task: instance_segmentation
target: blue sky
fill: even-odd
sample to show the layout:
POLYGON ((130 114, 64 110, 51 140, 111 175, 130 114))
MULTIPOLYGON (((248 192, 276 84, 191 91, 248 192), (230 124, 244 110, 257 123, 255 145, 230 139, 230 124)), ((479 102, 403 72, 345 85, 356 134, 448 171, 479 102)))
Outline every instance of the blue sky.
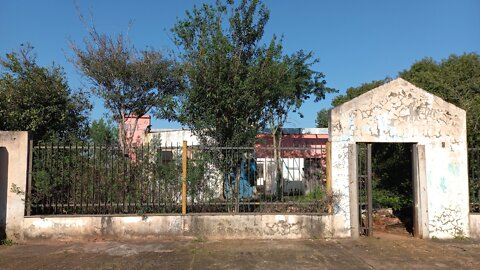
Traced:
MULTIPOLYGON (((467 52, 480 52, 480 1, 474 0, 447 1, 443 0, 375 1, 264 0, 271 12, 271 18, 267 26, 265 37, 268 41, 273 34, 284 35, 284 51, 288 54, 301 49, 313 52, 321 61, 314 68, 324 73, 329 86, 339 89, 341 95, 349 87, 388 76, 393 77, 400 71, 406 69, 417 60, 428 57, 438 60, 445 58, 452 54, 461 54, 467 52)), ((74 89, 88 86, 87 82, 65 58, 73 55, 67 44, 70 39, 80 44, 87 33, 78 16, 74 1, 52 1, 0 0, 0 54, 2 58, 6 53, 18 48, 21 43, 30 42, 35 48, 39 65, 50 65, 54 62, 64 67, 70 86, 74 89)), ((116 34, 127 31, 129 21, 133 19, 133 26, 129 34, 131 42, 139 49, 148 46, 167 51, 173 48, 169 31, 177 19, 184 16, 186 10, 196 4, 215 1, 118 1, 87 1, 77 0, 77 4, 84 15, 92 11, 97 29, 101 32, 116 34)), ((287 123, 287 127, 314 127, 316 112, 323 108, 329 107, 331 98, 335 95, 331 95, 319 103, 307 102, 301 109, 304 119, 292 114, 287 123)), ((101 99, 91 98, 94 105, 92 119, 101 118, 105 112, 101 99)), ((178 123, 154 120, 154 128, 180 127, 178 123)))

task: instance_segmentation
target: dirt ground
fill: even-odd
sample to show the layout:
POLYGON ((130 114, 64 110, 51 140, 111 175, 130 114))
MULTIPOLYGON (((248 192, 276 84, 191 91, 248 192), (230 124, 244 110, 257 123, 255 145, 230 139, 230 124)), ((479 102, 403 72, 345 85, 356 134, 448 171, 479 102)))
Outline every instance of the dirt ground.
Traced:
POLYGON ((391 234, 376 233, 374 237, 355 240, 350 239, 270 240, 223 240, 219 241, 203 240, 155 240, 64 242, 39 241, 20 245, 0 246, 0 269, 169 269, 310 269, 480 269, 480 241, 468 239, 444 240, 424 240, 391 234))

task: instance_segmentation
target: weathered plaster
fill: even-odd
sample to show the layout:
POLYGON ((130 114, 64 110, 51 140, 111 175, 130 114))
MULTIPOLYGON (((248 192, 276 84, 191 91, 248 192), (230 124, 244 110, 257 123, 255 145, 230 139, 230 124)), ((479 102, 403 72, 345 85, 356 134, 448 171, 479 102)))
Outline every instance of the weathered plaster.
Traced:
MULTIPOLYGON (((2 189, 2 193, 6 193, 6 204, 0 204, 0 215, 4 220, 0 220, 0 227, 6 226, 0 230, 5 230, 6 238, 16 241, 23 241, 23 225, 25 206, 25 195, 27 175, 28 151, 28 132, 22 132, 0 131, 0 146, 2 154, 0 169, 2 173, 1 181, 2 189)), ((5 194, 0 194, 1 197, 5 194)))
POLYGON ((414 143, 425 146, 426 189, 428 205, 428 232, 431 237, 448 238, 460 234, 468 236, 469 232, 468 219, 469 210, 468 201, 468 181, 466 131, 466 115, 465 111, 417 87, 402 79, 398 78, 337 107, 332 109, 330 116, 330 140, 332 144, 332 174, 333 186, 337 188, 337 192, 346 194, 347 198, 341 201, 337 214, 345 217, 346 227, 350 225, 350 218, 344 214, 348 211, 345 206, 348 201, 349 191, 346 185, 349 169, 348 158, 344 156, 347 143, 367 142, 378 143, 414 143))
POLYGON ((480 239, 480 214, 475 214, 471 213, 469 216, 470 237, 477 239, 480 239))
POLYGON ((288 239, 333 237, 335 233, 332 227, 332 215, 245 215, 162 215, 156 216, 152 215, 146 216, 76 216, 26 217, 24 223, 24 235, 26 239, 70 239, 107 238, 120 239, 144 237, 196 237, 210 239, 288 239))

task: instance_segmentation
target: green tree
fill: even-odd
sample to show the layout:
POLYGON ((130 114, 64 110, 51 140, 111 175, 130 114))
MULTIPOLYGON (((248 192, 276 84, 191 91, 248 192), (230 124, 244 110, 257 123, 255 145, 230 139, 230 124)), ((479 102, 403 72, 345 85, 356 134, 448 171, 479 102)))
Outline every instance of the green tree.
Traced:
POLYGON ((85 40, 85 50, 71 42, 70 44, 75 56, 73 60, 78 70, 84 74, 93 84, 92 92, 103 99, 105 105, 118 125, 120 143, 127 148, 132 146, 133 136, 128 137, 125 122, 127 116, 136 116, 132 129, 135 130, 139 118, 154 109, 158 118, 173 119, 176 104, 175 95, 180 86, 180 81, 175 74, 175 63, 171 60, 166 58, 159 52, 151 48, 139 51, 125 39, 123 33, 113 37, 99 33, 93 26, 89 30, 89 38, 85 40))
MULTIPOLYGON (((351 87, 347 89, 345 95, 339 95, 333 98, 332 103, 331 102, 332 107, 338 106, 356 97, 357 97, 366 92, 384 84, 392 80, 388 77, 382 80, 375 80, 368 83, 364 83, 357 87, 351 87)), ((316 122, 317 127, 328 127, 328 109, 322 109, 317 113, 316 122)))
POLYGON ((328 114, 329 110, 327 109, 322 109, 317 113, 316 122, 316 127, 319 128, 328 128, 328 114))
POLYGON ((264 28, 269 17, 269 13, 265 6, 258 1, 249 1, 245 0, 235 7, 232 0, 225 3, 218 1, 215 6, 205 4, 198 8, 196 6, 190 11, 186 11, 186 18, 178 21, 172 30, 175 42, 182 50, 183 69, 188 82, 188 87, 183 95, 180 119, 182 123, 188 125, 204 144, 239 146, 248 145, 252 143, 258 130, 264 100, 255 82, 258 75, 259 65, 263 59, 262 53, 264 48, 260 42, 264 32, 264 28))
POLYGON ((437 62, 430 58, 423 59, 415 63, 407 70, 400 72, 399 76, 409 81, 417 86, 438 96, 449 102, 454 104, 467 111, 467 127, 468 143, 471 147, 480 145, 480 56, 476 53, 469 53, 461 55, 452 55, 446 59, 437 62))
POLYGON ((273 141, 273 154, 276 166, 277 193, 281 199, 283 192, 283 177, 282 162, 280 159, 280 149, 282 141, 282 130, 290 112, 298 112, 302 118, 304 116, 298 111, 304 102, 304 101, 315 95, 315 103, 324 98, 326 93, 336 91, 325 86, 326 82, 323 73, 312 70, 311 66, 319 61, 316 59, 312 59, 312 53, 305 53, 301 51, 295 53, 290 56, 283 56, 281 48, 281 42, 275 46, 275 38, 269 47, 266 51, 263 61, 260 65, 260 71, 256 79, 255 85, 260 86, 258 92, 264 96, 261 100, 265 100, 262 120, 271 130, 273 141))
MULTIPOLYGON (((186 18, 178 22, 173 29, 175 43, 183 50, 181 56, 184 63, 183 69, 189 83, 183 99, 180 120, 191 128, 204 144, 242 146, 252 144, 260 127, 269 126, 272 131, 276 150, 281 143, 281 131, 289 113, 298 110, 305 100, 314 95, 317 101, 324 98, 325 93, 334 90, 325 87, 324 75, 310 68, 319 60, 313 59, 312 54, 301 51, 285 56, 282 51, 282 41, 274 36, 268 45, 262 43, 265 26, 269 18, 269 11, 260 0, 241 0, 237 6, 233 1, 217 2, 215 6, 205 4, 199 8, 195 7, 186 13, 186 18)), ((277 163, 280 164, 277 151, 275 151, 277 163)), ((277 175, 281 182, 281 169, 277 175)))
POLYGON ((117 142, 118 142, 118 132, 117 127, 113 125, 111 121, 105 121, 102 119, 98 119, 100 120, 94 120, 91 124, 91 126, 89 130, 89 136, 91 140, 95 143, 100 144, 113 144, 117 142))
MULTIPOLYGON (((452 103, 467 111, 467 124, 468 144, 472 147, 480 145, 480 56, 476 53, 468 53, 459 56, 453 55, 440 61, 436 61, 431 58, 426 58, 416 62, 408 69, 400 72, 399 76, 419 87, 452 103)), ((409 163, 410 149, 406 145, 400 144, 375 144, 373 157, 375 181, 377 188, 376 192, 382 196, 375 196, 383 202, 388 202, 386 206, 394 206, 400 208, 411 203, 410 193, 411 189, 411 183, 409 175, 398 174, 399 171, 411 172, 409 163)), ((335 97, 332 102, 332 106, 338 106, 391 80, 387 78, 382 80, 374 81, 347 89, 346 94, 335 97)))
POLYGON ((376 80, 366 83, 364 83, 357 87, 351 87, 346 90, 346 94, 337 96, 332 100, 332 106, 335 107, 340 105, 371 90, 384 84, 390 81, 391 79, 387 77, 388 78, 386 78, 382 80, 376 80))
POLYGON ((66 139, 86 137, 88 123, 88 116, 91 106, 85 93, 72 91, 69 87, 62 68, 54 64, 50 67, 44 67, 37 65, 32 45, 22 45, 19 51, 14 51, 6 54, 5 58, 0 59, 1 72, 0 77, 0 130, 23 130, 30 131, 35 140, 66 139))

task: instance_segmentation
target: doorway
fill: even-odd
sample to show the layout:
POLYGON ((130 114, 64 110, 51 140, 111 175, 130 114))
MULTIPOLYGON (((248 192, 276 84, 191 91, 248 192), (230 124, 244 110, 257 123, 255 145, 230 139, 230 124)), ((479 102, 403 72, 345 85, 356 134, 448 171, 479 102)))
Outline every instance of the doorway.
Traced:
POLYGON ((418 236, 418 205, 417 201, 418 187, 417 180, 418 156, 417 145, 413 143, 357 143, 357 166, 358 212, 359 234, 365 236, 372 236, 375 232, 388 233, 407 236, 418 236))
POLYGON ((6 220, 7 202, 8 180, 8 150, 4 147, 0 147, 0 240, 6 239, 6 220))

